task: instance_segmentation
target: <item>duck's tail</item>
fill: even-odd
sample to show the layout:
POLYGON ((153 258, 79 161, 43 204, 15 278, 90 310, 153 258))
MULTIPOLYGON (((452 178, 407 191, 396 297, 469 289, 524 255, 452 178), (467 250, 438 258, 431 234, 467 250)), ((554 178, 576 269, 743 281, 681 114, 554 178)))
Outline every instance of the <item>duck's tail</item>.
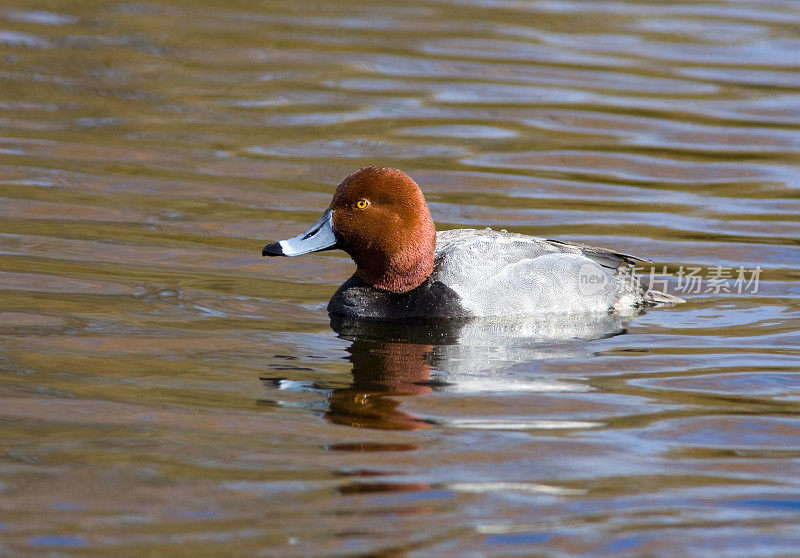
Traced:
POLYGON ((668 304, 678 304, 686 302, 681 298, 664 292, 653 290, 649 290, 644 293, 645 301, 649 304, 657 305, 668 304))

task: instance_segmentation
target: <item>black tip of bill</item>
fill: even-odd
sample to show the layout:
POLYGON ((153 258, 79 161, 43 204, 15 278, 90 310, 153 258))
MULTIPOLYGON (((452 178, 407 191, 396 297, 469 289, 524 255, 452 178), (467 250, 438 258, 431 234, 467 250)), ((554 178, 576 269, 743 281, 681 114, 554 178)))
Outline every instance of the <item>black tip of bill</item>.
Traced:
POLYGON ((275 242, 268 245, 263 248, 262 252, 262 256, 264 257, 285 256, 285 255, 281 246, 279 242, 275 242))

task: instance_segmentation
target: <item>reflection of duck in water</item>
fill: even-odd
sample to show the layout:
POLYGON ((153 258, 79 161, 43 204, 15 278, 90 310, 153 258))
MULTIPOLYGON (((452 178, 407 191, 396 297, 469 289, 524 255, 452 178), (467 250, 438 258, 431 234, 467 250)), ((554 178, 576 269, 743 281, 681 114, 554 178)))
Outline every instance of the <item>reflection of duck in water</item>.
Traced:
POLYGON ((679 298, 647 288, 629 273, 629 267, 641 259, 610 250, 511 233, 462 229, 437 233, 421 191, 411 178, 399 170, 369 167, 351 174, 337 188, 330 206, 312 227, 296 237, 267 245, 263 250, 264 256, 295 256, 316 251, 341 248, 351 256, 357 265, 356 273, 335 292, 328 308, 331 313, 354 317, 383 319, 529 316, 607 313, 634 315, 649 306, 683 301, 679 298))
POLYGON ((414 416, 400 410, 401 400, 397 397, 428 394, 433 391, 452 391, 464 393, 491 392, 541 392, 587 391, 587 387, 580 383, 555 379, 549 376, 532 376, 523 364, 548 359, 587 357, 591 351, 588 341, 623 333, 628 321, 615 314, 597 314, 588 319, 584 316, 551 317, 547 319, 504 320, 475 318, 471 319, 395 321, 363 320, 331 315, 331 328, 342 338, 352 342, 347 350, 352 367, 352 383, 347 387, 328 387, 322 382, 291 381, 276 377, 261 378, 278 389, 327 395, 324 417, 333 423, 359 427, 396 430, 413 430, 427 427, 438 421, 414 416))
POLYGON ((401 411, 398 396, 420 395, 435 391, 477 392, 481 391, 538 392, 567 391, 585 391, 584 385, 545 378, 520 377, 508 371, 516 365, 542 359, 582 356, 589 351, 581 341, 614 335, 624 331, 625 322, 617 316, 604 315, 602 320, 562 320, 560 324, 552 321, 522 322, 473 319, 469 320, 441 320, 434 322, 386 322, 371 320, 358 320, 336 316, 332 316, 331 325, 340 337, 353 341, 348 349, 352 366, 353 382, 349 387, 330 390, 325 417, 335 423, 368 428, 413 430, 427 427, 432 421, 428 419, 418 418, 401 411))

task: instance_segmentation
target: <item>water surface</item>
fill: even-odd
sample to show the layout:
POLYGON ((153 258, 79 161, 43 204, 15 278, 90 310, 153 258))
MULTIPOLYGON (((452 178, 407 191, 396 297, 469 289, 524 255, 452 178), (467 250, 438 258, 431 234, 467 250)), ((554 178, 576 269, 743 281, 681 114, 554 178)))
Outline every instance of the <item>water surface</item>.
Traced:
POLYGON ((218 2, 167 0, 119 3, 7 0, 0 8, 0 554, 221 555, 473 554, 766 556, 795 554, 800 546, 800 245, 800 13, 794 0, 609 1, 218 2), (651 258, 657 278, 689 302, 626 321, 591 324, 377 328, 330 320, 324 306, 354 266, 340 251, 264 262, 259 253, 266 242, 298 234, 327 206, 334 187, 350 172, 369 163, 401 167, 422 186, 439 229, 485 226, 606 246, 651 258))

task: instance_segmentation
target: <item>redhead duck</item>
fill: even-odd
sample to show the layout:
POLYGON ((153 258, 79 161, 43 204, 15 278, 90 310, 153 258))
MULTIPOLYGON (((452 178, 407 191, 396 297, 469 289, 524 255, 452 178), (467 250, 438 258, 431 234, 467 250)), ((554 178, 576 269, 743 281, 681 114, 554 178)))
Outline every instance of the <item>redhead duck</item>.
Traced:
POLYGON ((683 302, 680 298, 647 288, 629 271, 632 266, 645 260, 607 249, 501 231, 462 229, 437 232, 421 190, 406 173, 392 168, 367 167, 354 172, 338 186, 329 207, 308 230, 292 238, 269 244, 262 251, 263 256, 295 256, 323 250, 340 249, 350 255, 357 267, 355 274, 336 291, 328 306, 330 314, 358 318, 393 319, 418 318, 455 318, 558 315, 596 313, 635 314, 650 306, 683 302))

